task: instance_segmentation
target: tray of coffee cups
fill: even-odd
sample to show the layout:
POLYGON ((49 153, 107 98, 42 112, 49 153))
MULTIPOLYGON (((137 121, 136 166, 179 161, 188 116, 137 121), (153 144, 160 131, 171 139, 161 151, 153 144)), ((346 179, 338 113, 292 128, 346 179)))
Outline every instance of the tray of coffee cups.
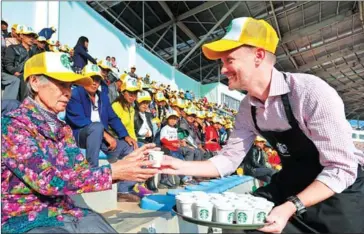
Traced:
POLYGON ((199 225, 218 228, 234 230, 253 230, 261 228, 265 225, 265 219, 273 208, 274 204, 263 198, 253 196, 249 194, 238 194, 231 192, 225 192, 221 194, 215 193, 207 193, 199 191, 195 191, 191 192, 182 192, 176 195, 176 206, 173 207, 173 211, 185 221, 199 225))

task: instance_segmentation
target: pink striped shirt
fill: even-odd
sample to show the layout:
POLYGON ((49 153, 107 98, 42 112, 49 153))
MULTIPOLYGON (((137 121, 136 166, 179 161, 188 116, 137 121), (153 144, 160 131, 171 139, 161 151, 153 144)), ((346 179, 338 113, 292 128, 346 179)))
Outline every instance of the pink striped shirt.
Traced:
POLYGON ((231 136, 227 145, 220 151, 218 155, 210 159, 217 169, 222 177, 235 171, 242 161, 252 145, 255 138, 259 133, 255 128, 252 118, 250 106, 253 105, 257 107, 257 124, 261 130, 268 130, 281 132, 291 128, 286 117, 282 101, 280 95, 288 93, 289 98, 293 113, 302 131, 313 141, 319 152, 319 161, 324 168, 322 172, 315 178, 325 184, 335 192, 340 193, 355 182, 357 175, 358 164, 364 166, 364 153, 356 149, 352 140, 352 129, 345 116, 344 107, 342 100, 334 89, 321 79, 315 76, 309 74, 287 73, 287 83, 285 80, 283 74, 274 68, 272 72, 272 79, 268 99, 263 103, 257 99, 248 95, 244 99, 241 103, 236 119, 235 128, 231 136))

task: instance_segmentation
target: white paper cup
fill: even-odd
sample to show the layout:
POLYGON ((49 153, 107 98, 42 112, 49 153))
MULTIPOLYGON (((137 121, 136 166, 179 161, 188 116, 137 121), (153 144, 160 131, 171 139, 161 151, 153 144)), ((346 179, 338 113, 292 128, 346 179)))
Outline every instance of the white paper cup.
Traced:
POLYGON ((223 223, 232 224, 234 219, 235 211, 233 207, 230 204, 226 203, 221 203, 217 205, 216 206, 216 222, 223 223))
POLYGON ((212 221, 213 211, 213 204, 209 202, 201 201, 195 203, 195 218, 204 221, 212 221))
POLYGON ((265 222, 265 220, 269 213, 266 208, 264 208, 256 207, 254 210, 254 224, 264 224, 265 222))
POLYGON ((195 201, 194 199, 188 198, 181 198, 183 199, 179 200, 181 213, 185 216, 192 217, 193 217, 193 205, 195 201))
POLYGON ((254 210, 248 205, 242 205, 244 204, 236 206, 235 213, 235 220, 237 224, 253 224, 254 216, 254 210))
POLYGON ((164 153, 165 152, 159 151, 149 151, 149 159, 150 161, 154 161, 153 165, 151 166, 157 168, 161 167, 161 163, 163 159, 164 153))

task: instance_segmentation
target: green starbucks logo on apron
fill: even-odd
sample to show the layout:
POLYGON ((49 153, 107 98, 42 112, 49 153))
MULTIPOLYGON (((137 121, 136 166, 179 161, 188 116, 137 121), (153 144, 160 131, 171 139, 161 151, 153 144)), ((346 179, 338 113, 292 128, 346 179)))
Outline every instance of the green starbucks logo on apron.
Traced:
POLYGON ((242 212, 240 212, 239 211, 238 216, 237 218, 239 223, 246 223, 247 219, 247 217, 246 213, 242 212))
POLYGON ((264 222, 265 220, 266 215, 265 212, 259 212, 257 215, 258 222, 264 222))
POLYGON ((233 222, 233 219, 234 213, 229 213, 228 218, 228 222, 231 223, 233 222))
POLYGON ((70 70, 72 69, 71 67, 71 63, 68 55, 64 54, 63 53, 60 57, 60 60, 63 66, 68 69, 70 70))
POLYGON ((207 220, 209 215, 209 211, 205 209, 201 209, 199 215, 202 220, 207 220))

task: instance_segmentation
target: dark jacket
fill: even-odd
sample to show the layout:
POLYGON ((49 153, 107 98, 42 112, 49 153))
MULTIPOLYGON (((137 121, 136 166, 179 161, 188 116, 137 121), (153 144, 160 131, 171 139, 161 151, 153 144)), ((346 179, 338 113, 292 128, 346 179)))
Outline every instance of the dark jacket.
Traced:
POLYGON ((33 45, 31 48, 32 52, 32 56, 33 56, 40 53, 45 52, 46 52, 46 48, 42 49, 37 46, 38 45, 33 45))
MULTIPOLYGON (((138 133, 143 124, 143 120, 139 114, 139 111, 136 110, 135 112, 134 119, 134 123, 135 133, 137 137, 139 142, 147 143, 151 143, 154 142, 153 131, 152 133, 152 137, 147 138, 143 139, 141 137, 138 133)), ((145 112, 147 123, 152 132, 153 130, 152 119, 153 117, 151 113, 147 112, 145 112)))
MULTIPOLYGON (((65 120, 71 127, 73 131, 74 136, 77 140, 79 130, 91 124, 91 101, 88 94, 84 88, 79 85, 72 90, 72 94, 71 99, 67 106, 66 111, 66 116, 65 120)), ((98 92, 99 98, 98 105, 98 109, 100 116, 101 123, 103 124, 105 129, 107 130, 109 126, 117 135, 120 140, 128 135, 127 130, 115 113, 112 108, 108 96, 107 87, 102 83, 102 92, 98 92)))
POLYGON ((32 49, 31 48, 28 52, 23 46, 24 45, 18 44, 20 45, 12 45, 8 46, 5 50, 5 54, 2 60, 4 72, 8 73, 9 74, 14 75, 15 72, 18 72, 23 73, 24 65, 27 60, 31 57, 33 53, 32 49))
POLYGON ((74 54, 73 59, 74 63, 74 67, 80 68, 80 69, 84 68, 85 65, 87 65, 88 60, 95 64, 97 63, 95 59, 90 55, 89 55, 87 50, 84 46, 80 45, 77 45, 74 49, 74 54))
POLYGON ((266 167, 265 160, 265 156, 266 156, 264 151, 254 145, 253 145, 247 154, 243 161, 244 167, 244 174, 249 175, 254 175, 255 173, 255 169, 258 168, 264 168, 266 167))
POLYGON ((189 124, 185 118, 181 118, 179 126, 179 128, 187 130, 189 133, 190 139, 194 141, 190 143, 192 143, 197 146, 200 144, 201 144, 201 142, 197 135, 197 130, 196 132, 195 126, 189 124))

